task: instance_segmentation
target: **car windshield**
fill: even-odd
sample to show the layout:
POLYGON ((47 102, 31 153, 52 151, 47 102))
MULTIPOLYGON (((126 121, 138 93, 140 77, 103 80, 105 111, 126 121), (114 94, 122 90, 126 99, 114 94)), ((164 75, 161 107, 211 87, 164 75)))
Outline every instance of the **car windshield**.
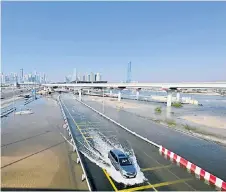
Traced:
POLYGON ((119 162, 121 166, 123 166, 132 165, 132 164, 128 158, 119 158, 119 162))

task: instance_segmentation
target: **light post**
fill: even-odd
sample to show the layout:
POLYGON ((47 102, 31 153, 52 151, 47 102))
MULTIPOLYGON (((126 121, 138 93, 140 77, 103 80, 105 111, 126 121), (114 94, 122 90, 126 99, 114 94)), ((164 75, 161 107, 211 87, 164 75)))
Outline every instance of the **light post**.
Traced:
POLYGON ((102 110, 104 114, 104 87, 103 89, 103 109, 102 110))

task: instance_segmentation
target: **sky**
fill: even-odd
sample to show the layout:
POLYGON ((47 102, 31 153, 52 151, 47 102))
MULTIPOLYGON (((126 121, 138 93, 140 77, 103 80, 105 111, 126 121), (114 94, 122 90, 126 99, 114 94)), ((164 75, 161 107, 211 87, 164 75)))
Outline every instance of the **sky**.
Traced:
POLYGON ((78 73, 101 72, 103 80, 114 82, 125 81, 127 76, 127 65, 131 60, 132 66, 131 76, 133 81, 146 82, 169 82, 222 81, 226 80, 226 2, 153 2, 148 2, 2 2, 2 69, 2 73, 19 72, 20 68, 24 68, 24 73, 29 73, 35 71, 46 73, 50 81, 63 81, 66 75, 72 75, 75 67, 78 73))

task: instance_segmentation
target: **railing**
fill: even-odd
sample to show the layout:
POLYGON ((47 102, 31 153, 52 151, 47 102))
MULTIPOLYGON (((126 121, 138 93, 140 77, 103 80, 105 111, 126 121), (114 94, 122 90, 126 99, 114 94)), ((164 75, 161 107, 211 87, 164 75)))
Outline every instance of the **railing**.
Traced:
POLYGON ((1 113, 1 117, 3 117, 11 113, 16 110, 16 107, 12 107, 12 108, 6 110, 1 113))

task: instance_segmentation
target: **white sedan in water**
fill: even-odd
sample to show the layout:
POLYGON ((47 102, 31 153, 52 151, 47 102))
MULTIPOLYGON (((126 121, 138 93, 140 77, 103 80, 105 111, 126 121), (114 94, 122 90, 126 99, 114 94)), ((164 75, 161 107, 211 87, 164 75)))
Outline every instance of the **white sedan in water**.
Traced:
POLYGON ((117 149, 112 149, 114 150, 110 150, 108 154, 108 158, 109 158, 112 164, 118 172, 119 170, 121 174, 121 175, 126 178, 135 178, 137 174, 137 171, 131 159, 124 153, 121 150, 117 149))

